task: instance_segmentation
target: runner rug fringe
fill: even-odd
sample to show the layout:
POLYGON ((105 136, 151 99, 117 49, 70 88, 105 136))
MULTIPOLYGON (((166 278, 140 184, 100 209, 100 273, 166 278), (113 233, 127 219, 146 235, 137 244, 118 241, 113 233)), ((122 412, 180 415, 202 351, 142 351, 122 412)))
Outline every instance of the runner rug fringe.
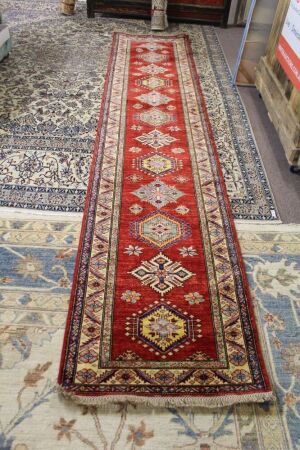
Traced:
POLYGON ((77 395, 66 391, 61 385, 57 385, 57 392, 79 405, 103 407, 118 403, 121 401, 136 404, 141 404, 145 406, 157 408, 164 407, 199 407, 212 408, 223 407, 241 403, 253 402, 258 403, 273 401, 273 403, 276 399, 274 393, 237 395, 230 395, 215 397, 211 396, 205 397, 192 397, 188 395, 181 397, 165 397, 161 396, 151 397, 128 395, 115 395, 91 396, 77 395))
POLYGON ((261 351, 249 289, 211 127, 194 62, 189 39, 186 35, 172 36, 146 36, 115 33, 106 79, 85 210, 64 341, 59 378, 60 391, 81 403, 99 405, 112 401, 142 402, 154 406, 223 406, 241 402, 259 402, 273 399, 272 391, 261 351))

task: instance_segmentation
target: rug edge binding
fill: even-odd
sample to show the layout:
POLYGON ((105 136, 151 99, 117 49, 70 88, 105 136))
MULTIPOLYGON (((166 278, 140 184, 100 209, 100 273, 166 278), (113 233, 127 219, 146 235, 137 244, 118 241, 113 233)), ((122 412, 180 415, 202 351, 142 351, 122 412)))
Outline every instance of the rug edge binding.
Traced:
POLYGON ((190 396, 178 397, 164 397, 160 396, 154 397, 130 395, 114 395, 92 396, 78 395, 66 390, 62 385, 58 384, 56 386, 57 393, 79 405, 84 406, 89 406, 102 407, 108 405, 127 402, 136 405, 141 405, 149 407, 195 407, 214 408, 230 406, 243 403, 253 403, 276 402, 276 397, 272 391, 249 394, 237 395, 224 395, 219 397, 215 396, 189 397, 190 396))

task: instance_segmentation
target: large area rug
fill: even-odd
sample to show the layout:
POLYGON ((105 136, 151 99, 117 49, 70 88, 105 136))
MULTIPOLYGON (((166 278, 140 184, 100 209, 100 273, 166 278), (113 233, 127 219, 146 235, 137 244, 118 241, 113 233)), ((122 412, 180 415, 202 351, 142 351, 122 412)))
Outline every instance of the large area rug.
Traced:
MULTIPOLYGON (((149 32, 150 22, 97 17, 93 19, 86 19, 86 5, 82 2, 77 2, 77 12, 73 18, 59 15, 57 0, 0 0, 1 8, 5 21, 10 25, 13 37, 13 50, 9 59, 1 63, 0 80, 0 101, 3 106, 0 110, 0 205, 21 208, 68 211, 83 211, 92 146, 95 138, 95 127, 113 30, 141 34, 149 32)), ((188 33, 192 41, 193 51, 214 133, 234 216, 239 219, 276 220, 278 216, 258 151, 255 144, 246 114, 237 90, 232 87, 230 72, 213 28, 189 24, 170 24, 169 33, 188 33)))
POLYGON ((104 404, 110 401, 129 400, 158 406, 175 405, 221 406, 246 401, 264 401, 273 397, 260 349, 247 281, 211 127, 196 70, 188 35, 160 37, 115 33, 107 72, 85 210, 72 292, 59 380, 63 392, 86 404, 104 404))
POLYGON ((257 320, 268 359, 277 399, 276 403, 244 404, 208 410, 204 408, 158 408, 154 410, 130 404, 115 404, 108 408, 81 407, 58 396, 55 390, 60 351, 70 292, 70 288, 81 223, 79 219, 46 217, 46 219, 34 220, 2 215, 0 219, 0 262, 1 268, 0 291, 0 396, 1 414, 0 448, 11 450, 93 449, 102 450, 142 449, 149 450, 203 449, 266 450, 273 448, 279 450, 298 449, 300 444, 299 418, 300 414, 300 335, 299 322, 300 272, 300 226, 265 226, 263 230, 247 226, 238 233, 256 306, 257 320))

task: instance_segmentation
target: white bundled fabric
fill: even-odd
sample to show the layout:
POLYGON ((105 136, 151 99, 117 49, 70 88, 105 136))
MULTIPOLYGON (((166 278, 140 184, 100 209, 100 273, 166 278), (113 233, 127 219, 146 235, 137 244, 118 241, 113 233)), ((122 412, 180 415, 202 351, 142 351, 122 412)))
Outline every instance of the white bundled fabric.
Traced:
POLYGON ((152 0, 151 19, 151 30, 156 31, 162 31, 166 29, 168 25, 166 10, 167 8, 167 0, 152 0))

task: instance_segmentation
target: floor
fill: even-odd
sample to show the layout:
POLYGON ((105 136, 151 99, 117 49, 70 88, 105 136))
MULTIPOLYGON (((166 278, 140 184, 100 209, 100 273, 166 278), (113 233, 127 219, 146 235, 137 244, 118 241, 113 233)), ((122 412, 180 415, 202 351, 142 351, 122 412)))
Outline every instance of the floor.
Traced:
MULTIPOLYGON (((259 98, 258 91, 253 87, 240 87, 239 90, 248 113, 258 147, 261 154, 277 206, 283 223, 300 223, 300 174, 294 174, 290 173, 288 163, 285 156, 284 151, 273 125, 270 120, 262 99, 259 98)), ((239 27, 229 27, 226 29, 218 28, 217 32, 231 70, 234 65, 239 45, 242 37, 243 29, 239 27)))
MULTIPOLYGON (((0 385, 5 386, 0 395, 0 444, 0 449, 17 450, 87 449, 102 450, 142 449, 147 450, 204 449, 266 450, 275 446, 278 450, 299 449, 300 441, 299 423, 300 415, 300 358, 299 323, 300 273, 299 269, 300 237, 299 227, 268 223, 264 224, 238 223, 239 238, 257 312, 257 322, 264 347, 268 355, 268 363, 278 401, 273 404, 252 405, 247 404, 210 410, 203 409, 163 408, 152 411, 141 406, 116 404, 111 408, 97 410, 92 407, 80 408, 72 402, 63 400, 55 390, 61 348, 70 293, 70 288, 81 223, 81 214, 36 212, 29 210, 28 214, 0 209, 0 385)), ((300 176, 291 174, 281 146, 263 103, 254 87, 240 89, 266 169, 283 223, 300 223, 300 176)), ((18 0, 24 5, 34 1, 37 11, 31 11, 32 19, 44 33, 48 22, 47 13, 51 21, 49 27, 54 34, 55 24, 50 4, 59 0, 18 0)), ((242 32, 240 28, 217 29, 229 63, 233 67, 242 32)), ((34 36, 35 49, 45 48, 49 42, 38 42, 38 36, 29 29, 28 35, 34 36)), ((75 26, 68 36, 75 42, 78 31, 75 26)), ((21 8, 16 12, 20 23, 25 22, 21 8)), ((79 51, 77 62, 89 64, 79 51)), ((0 0, 1 4, 11 8, 12 0, 0 0)), ((67 47, 67 36, 63 34, 63 47, 67 47)), ((70 56, 70 66, 74 77, 74 63, 70 56)), ((81 36, 85 36, 82 22, 81 36)), ((25 70, 21 75, 26 79, 25 70)))

